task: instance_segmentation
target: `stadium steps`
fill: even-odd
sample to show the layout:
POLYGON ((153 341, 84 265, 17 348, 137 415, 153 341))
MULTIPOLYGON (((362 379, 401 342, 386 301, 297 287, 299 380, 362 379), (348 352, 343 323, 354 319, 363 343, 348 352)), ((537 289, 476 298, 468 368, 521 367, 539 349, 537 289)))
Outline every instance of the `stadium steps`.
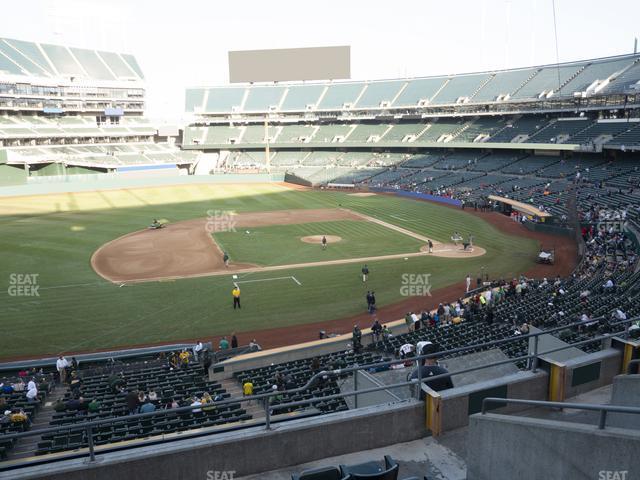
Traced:
POLYGON ((533 138, 535 138, 537 135, 551 127, 551 126, 556 124, 558 120, 556 118, 555 120, 551 120, 549 123, 539 130, 536 131, 533 135, 529 135, 527 139, 524 143, 526 143, 533 138))
POLYGON ((570 135, 565 141, 561 142, 562 143, 570 143, 571 139, 576 136, 581 134, 587 130, 597 125, 596 123, 589 123, 587 126, 580 130, 570 135))
MULTIPOLYGON (((55 412, 53 405, 56 399, 63 397, 66 390, 62 385, 57 385, 47 394, 47 399, 38 412, 29 431, 35 431, 45 429, 51 427, 50 422, 55 412)), ((8 453, 8 460, 12 460, 29 457, 33 456, 35 451, 38 449, 37 445, 42 439, 38 436, 29 436, 31 437, 21 438, 8 453)))
MULTIPOLYGON (((243 393, 240 384, 234 379, 225 379, 220 382, 225 391, 230 394, 230 398, 243 398, 243 393)), ((251 415, 253 419, 260 420, 265 418, 264 408, 256 400, 249 403, 243 403, 241 407, 245 409, 247 414, 251 415)))
POLYGON ((473 125, 473 120, 469 122, 465 122, 461 127, 450 134, 450 138, 451 137, 448 141, 453 141, 461 134, 466 130, 471 127, 472 123, 473 125))
POLYGON ((510 97, 513 97, 515 95, 537 75, 541 70, 542 69, 538 69, 533 72, 519 87, 509 94, 510 97))
POLYGON ((487 77, 469 97, 468 97, 470 101, 489 83, 492 81, 495 76, 495 74, 493 75, 488 75, 487 77))
POLYGON ((560 92, 565 86, 579 75, 591 64, 589 63, 590 64, 585 64, 572 75, 565 80, 560 86, 557 90, 554 90, 554 94, 560 92))

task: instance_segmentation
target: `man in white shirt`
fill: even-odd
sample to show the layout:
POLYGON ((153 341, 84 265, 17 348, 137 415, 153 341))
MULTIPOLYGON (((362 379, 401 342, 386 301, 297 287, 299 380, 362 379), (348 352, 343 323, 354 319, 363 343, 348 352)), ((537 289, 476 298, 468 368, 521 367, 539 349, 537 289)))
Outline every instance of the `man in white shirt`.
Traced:
POLYGON ((60 355, 56 363, 56 367, 59 374, 60 382, 62 383, 66 383, 66 368, 70 366, 68 362, 64 356, 60 355))
POLYGON ((466 280, 466 292, 468 293, 470 290, 471 283, 471 279, 470 275, 467 275, 466 280))
POLYGON ((38 391, 33 381, 32 381, 30 382, 29 383, 29 387, 27 392, 26 395, 28 402, 36 402, 39 400, 38 397, 38 391))
POLYGON ((399 349, 400 357, 403 359, 413 355, 412 354, 413 352, 415 347, 411 344, 407 343, 408 344, 403 344, 399 349))
MULTIPOLYGON (((190 405, 190 406, 195 407, 197 406, 198 407, 202 405, 201 401, 196 397, 194 397, 192 402, 190 405)), ((192 413, 198 413, 202 411, 200 408, 196 408, 192 410, 192 413)))
POLYGON ((429 341, 421 341, 416 344, 416 349, 417 355, 422 355, 423 349, 426 345, 430 345, 433 343, 429 341))
POLYGON ((198 358, 200 353, 203 349, 203 345, 201 341, 198 341, 194 348, 193 349, 194 357, 194 361, 198 362, 198 358))

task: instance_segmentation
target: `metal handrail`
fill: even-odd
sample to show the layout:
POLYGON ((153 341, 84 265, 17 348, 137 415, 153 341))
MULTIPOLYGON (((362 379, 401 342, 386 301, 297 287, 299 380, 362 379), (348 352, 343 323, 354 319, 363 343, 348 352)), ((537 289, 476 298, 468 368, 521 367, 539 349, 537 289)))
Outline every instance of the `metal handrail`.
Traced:
MULTIPOLYGON (((198 406, 189 406, 172 409, 157 410, 153 412, 102 419, 5 435, 0 435, 0 440, 8 440, 59 432, 85 430, 87 434, 90 461, 95 460, 95 449, 93 443, 93 428, 136 419, 143 419, 191 412, 197 409, 202 411, 212 406, 216 408, 224 405, 235 404, 257 400, 262 400, 265 411, 265 428, 270 429, 271 408, 283 409, 316 403, 322 401, 342 398, 418 384, 422 384, 421 368, 417 368, 418 378, 405 382, 319 397, 281 404, 270 404, 269 399, 275 396, 299 393, 307 390, 323 378, 336 377, 353 372, 403 363, 409 360, 418 363, 422 360, 431 359, 444 355, 511 342, 519 341, 591 323, 598 319, 592 319, 587 322, 579 322, 539 332, 506 338, 415 357, 368 364, 333 370, 323 370, 312 376, 305 385, 297 388, 283 391, 271 392, 239 398, 232 398, 198 406)), ((535 361, 539 356, 571 348, 576 345, 592 343, 614 337, 626 332, 626 330, 607 334, 544 352, 537 352, 537 341, 533 353, 528 355, 504 360, 429 377, 429 381, 446 378, 487 368, 524 361, 533 360, 531 369, 535 373, 535 361)), ((621 325, 637 321, 639 317, 613 323, 609 325, 621 325)))
POLYGON ((610 405, 598 404, 587 404, 563 402, 541 401, 536 400, 516 399, 491 397, 483 398, 481 412, 483 415, 487 413, 488 404, 493 403, 512 404, 529 405, 531 406, 564 409, 566 408, 600 412, 598 429, 604 429, 606 424, 606 417, 608 412, 634 414, 640 414, 640 407, 634 407, 610 405))

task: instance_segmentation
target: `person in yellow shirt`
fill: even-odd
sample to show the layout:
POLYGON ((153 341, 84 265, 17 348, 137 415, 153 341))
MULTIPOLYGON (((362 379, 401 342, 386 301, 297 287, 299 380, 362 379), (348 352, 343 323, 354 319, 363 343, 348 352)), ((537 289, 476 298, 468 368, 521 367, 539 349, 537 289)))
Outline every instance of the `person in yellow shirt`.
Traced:
POLYGON ((239 309, 241 308, 240 301, 240 289, 237 285, 234 285, 234 289, 232 290, 233 302, 233 307, 234 309, 238 308, 239 309))
POLYGON ((247 380, 243 385, 243 395, 245 396, 249 396, 253 395, 253 383, 250 381, 252 380, 247 380))
POLYGON ((185 350, 183 350, 179 355, 180 362, 180 366, 183 368, 187 368, 189 364, 189 353, 185 350))

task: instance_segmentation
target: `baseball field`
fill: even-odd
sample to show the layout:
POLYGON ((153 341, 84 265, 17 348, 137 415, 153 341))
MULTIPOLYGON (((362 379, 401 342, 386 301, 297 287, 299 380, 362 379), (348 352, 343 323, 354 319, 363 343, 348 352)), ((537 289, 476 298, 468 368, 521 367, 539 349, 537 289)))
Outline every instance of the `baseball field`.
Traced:
POLYGON ((246 337, 255 332, 345 318, 364 313, 366 290, 375 290, 379 308, 406 300, 406 278, 427 278, 432 292, 485 272, 492 277, 511 277, 532 267, 538 250, 538 241, 506 234, 481 218, 453 208, 386 195, 353 195, 343 192, 313 191, 275 183, 246 185, 202 184, 0 198, 0 276, 5 288, 0 289, 2 336, 0 355, 3 359, 196 339, 208 339, 233 332, 246 337), (464 251, 450 240, 454 231, 466 238, 473 234, 473 251, 464 251), (242 309, 233 311, 231 291, 235 282, 241 287, 242 309), (153 219, 160 219, 167 227, 153 231, 147 228, 153 219), (366 284, 362 283, 361 268, 367 262, 371 273, 366 284), (424 251, 428 238, 434 243, 434 254, 424 251), (320 243, 322 236, 329 238, 325 250, 320 243), (224 252, 229 256, 228 267, 224 263, 224 252))

